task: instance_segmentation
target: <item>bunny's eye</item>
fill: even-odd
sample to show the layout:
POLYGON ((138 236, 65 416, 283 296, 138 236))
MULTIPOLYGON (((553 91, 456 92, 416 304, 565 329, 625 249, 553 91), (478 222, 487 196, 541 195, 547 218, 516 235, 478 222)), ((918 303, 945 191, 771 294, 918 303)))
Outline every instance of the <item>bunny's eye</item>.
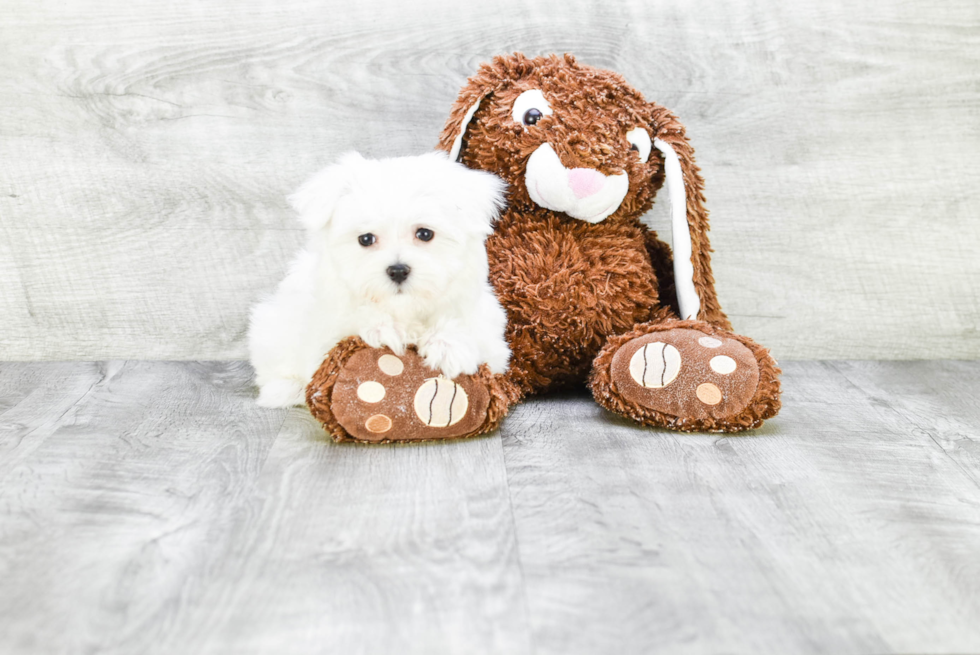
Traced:
POLYGON ((374 244, 377 240, 375 235, 371 233, 367 233, 359 236, 358 239, 359 244, 364 247, 368 247, 374 244))
POLYGON ((626 137, 630 144, 630 150, 638 153, 639 159, 642 163, 646 163, 649 158, 652 146, 651 139, 648 132, 644 128, 638 127, 626 132, 626 137))
POLYGON ((544 116, 548 116, 553 113, 550 106, 540 90, 536 89, 532 89, 521 93, 515 101, 513 106, 512 115, 514 121, 526 127, 537 124, 544 116))

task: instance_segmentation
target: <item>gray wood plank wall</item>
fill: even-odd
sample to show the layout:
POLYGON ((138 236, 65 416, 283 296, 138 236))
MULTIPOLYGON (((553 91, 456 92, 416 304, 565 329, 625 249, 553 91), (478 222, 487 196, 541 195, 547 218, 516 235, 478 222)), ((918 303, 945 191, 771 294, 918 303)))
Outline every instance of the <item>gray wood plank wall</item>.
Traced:
POLYGON ((980 190, 980 5, 975 0, 790 3, 773 0, 703 4, 665 1, 511 0, 490 3, 227 0, 216 2, 125 0, 6 0, 0 29, 0 359, 241 358, 248 305, 273 288, 302 236, 283 198, 307 176, 349 148, 374 156, 415 154, 431 149, 458 88, 481 62, 500 52, 574 52, 587 63, 620 71, 646 95, 676 110, 689 127, 706 179, 720 296, 737 329, 770 346, 778 358, 895 358, 980 356, 980 190))

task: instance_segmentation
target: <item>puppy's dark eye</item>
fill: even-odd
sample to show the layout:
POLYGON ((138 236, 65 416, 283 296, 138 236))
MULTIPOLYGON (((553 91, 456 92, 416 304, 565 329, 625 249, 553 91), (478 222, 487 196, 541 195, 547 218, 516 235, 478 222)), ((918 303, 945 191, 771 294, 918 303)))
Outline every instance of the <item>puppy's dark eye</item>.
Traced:
POLYGON ((375 235, 371 233, 367 233, 359 236, 358 239, 359 244, 364 247, 368 247, 374 244, 377 240, 375 235))
POLYGON ((631 144, 630 149, 630 150, 635 152, 639 152, 639 148, 637 144, 631 144))
POLYGON ((434 237, 434 231, 430 229, 426 228, 419 228, 416 233, 416 238, 422 241, 426 242, 431 241, 434 237))
POLYGON ((541 111, 536 108, 529 108, 525 113, 523 117, 523 125, 534 125, 541 119, 543 115, 541 111))

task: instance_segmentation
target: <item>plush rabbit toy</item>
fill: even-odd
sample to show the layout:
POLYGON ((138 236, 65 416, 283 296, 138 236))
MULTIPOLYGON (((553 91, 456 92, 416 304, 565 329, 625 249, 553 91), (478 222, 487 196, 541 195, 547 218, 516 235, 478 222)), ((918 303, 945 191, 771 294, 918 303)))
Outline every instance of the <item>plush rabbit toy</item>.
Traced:
POLYGON ((332 351, 307 390, 310 409, 337 439, 384 441, 468 436, 496 428, 510 406, 525 396, 587 383, 599 405, 639 423, 685 431, 735 432, 757 427, 780 410, 778 368, 765 348, 734 332, 715 295, 703 184, 682 124, 669 110, 648 101, 617 74, 579 64, 571 55, 531 58, 518 54, 494 58, 467 81, 454 105, 438 146, 468 167, 496 173, 509 184, 508 203, 487 243, 491 282, 508 316, 507 338, 513 354, 507 374, 493 376, 486 370, 432 387, 439 374, 414 364, 415 353, 404 354, 413 375, 387 376, 376 364, 387 353, 351 338, 332 351), (665 180, 671 215, 672 248, 641 222, 665 180), (380 380, 394 389, 389 401, 366 406, 357 400, 357 385, 380 380), (365 425, 390 425, 384 433, 374 433, 365 425), (399 420, 370 420, 378 414, 399 420))

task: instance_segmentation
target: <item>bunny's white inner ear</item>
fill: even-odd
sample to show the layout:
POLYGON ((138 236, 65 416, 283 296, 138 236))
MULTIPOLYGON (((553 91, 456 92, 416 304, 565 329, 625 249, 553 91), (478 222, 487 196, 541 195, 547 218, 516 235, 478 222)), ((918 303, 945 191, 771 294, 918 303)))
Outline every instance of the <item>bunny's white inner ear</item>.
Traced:
POLYGON ((693 276, 694 272, 692 260, 692 243, 687 213, 686 193, 681 166, 677 154, 669 144, 659 138, 654 140, 654 146, 664 155, 666 180, 671 218, 673 262, 676 292, 681 318, 687 320, 697 319, 700 308, 700 299, 695 288, 693 276))
POLYGON ((468 125, 485 97, 484 95, 478 98, 465 114, 461 123, 449 154, 450 161, 458 161, 465 133, 468 125))

